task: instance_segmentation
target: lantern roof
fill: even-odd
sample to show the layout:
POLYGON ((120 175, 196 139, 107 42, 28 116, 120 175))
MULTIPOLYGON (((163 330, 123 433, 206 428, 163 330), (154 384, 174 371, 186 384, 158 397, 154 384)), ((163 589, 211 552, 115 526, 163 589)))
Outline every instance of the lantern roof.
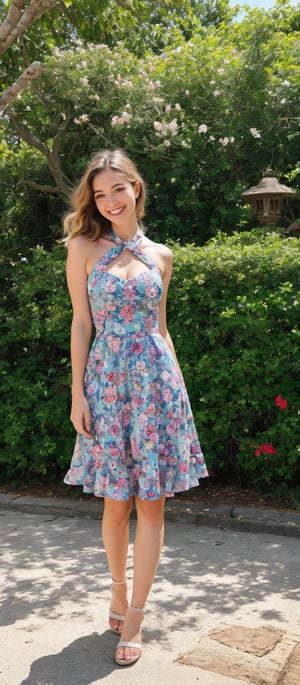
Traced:
POLYGON ((261 195, 275 195, 283 197, 294 194, 296 192, 285 185, 279 183, 279 182, 275 176, 269 172, 266 173, 256 186, 254 186, 243 192, 242 195, 244 197, 256 196, 261 195))

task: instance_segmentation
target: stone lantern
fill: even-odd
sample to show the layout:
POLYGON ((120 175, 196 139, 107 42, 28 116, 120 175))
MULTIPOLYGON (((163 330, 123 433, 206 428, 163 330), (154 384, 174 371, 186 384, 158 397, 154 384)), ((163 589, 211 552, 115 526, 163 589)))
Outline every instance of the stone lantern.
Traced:
POLYGON ((294 195, 295 191, 288 187, 279 183, 271 170, 267 170, 257 186, 252 187, 242 193, 242 197, 251 205, 254 214, 262 226, 275 225, 281 216, 283 205, 285 199, 294 195))

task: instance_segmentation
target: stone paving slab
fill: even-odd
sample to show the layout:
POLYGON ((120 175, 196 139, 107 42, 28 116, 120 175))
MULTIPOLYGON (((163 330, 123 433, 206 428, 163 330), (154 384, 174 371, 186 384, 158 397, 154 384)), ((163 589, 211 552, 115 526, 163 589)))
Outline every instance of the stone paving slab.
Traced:
POLYGON ((297 669, 298 665, 300 643, 296 642, 295 638, 286 632, 271 626, 265 626, 249 627, 241 625, 237 626, 229 626, 223 625, 209 632, 206 636, 202 637, 196 645, 192 646, 178 658, 179 663, 195 666, 216 674, 244 680, 251 685, 300 685, 300 673, 297 669))

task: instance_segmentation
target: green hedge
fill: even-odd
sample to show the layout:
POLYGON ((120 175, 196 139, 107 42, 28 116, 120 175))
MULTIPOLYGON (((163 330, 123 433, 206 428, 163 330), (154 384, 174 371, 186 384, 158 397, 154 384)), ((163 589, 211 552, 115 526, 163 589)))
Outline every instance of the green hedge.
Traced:
POLYGON ((175 268, 170 293, 170 329, 189 389, 195 417, 210 470, 220 477, 238 480, 242 486, 258 487, 266 492, 285 497, 292 491, 297 495, 299 483, 300 429, 300 342, 299 319, 300 308, 299 277, 300 253, 298 239, 282 239, 277 233, 262 235, 261 230, 227 237, 221 235, 202 248, 187 246, 183 248, 175 247, 175 268), (281 401, 275 399, 279 397, 287 401, 287 408, 280 408, 281 401))
MULTIPOLYGON (((282 238, 276 233, 263 235, 256 231, 227 237, 222 234, 203 247, 171 245, 174 252, 174 272, 169 295, 169 327, 187 384, 197 426, 209 469, 215 477, 286 498, 292 495, 296 502, 299 491, 300 413, 300 353, 299 313, 300 307, 299 282, 300 251, 298 238, 282 238)), ((6 312, 1 325, 2 350, 1 354, 2 398, 0 414, 3 435, 0 455, 1 477, 13 481, 59 475, 68 465, 74 442, 74 431, 69 421, 70 393, 69 335, 71 314, 64 273, 65 251, 56 246, 51 253, 39 248, 32 250, 27 261, 21 257, 13 263, 3 261, 2 268, 1 309, 6 312)))

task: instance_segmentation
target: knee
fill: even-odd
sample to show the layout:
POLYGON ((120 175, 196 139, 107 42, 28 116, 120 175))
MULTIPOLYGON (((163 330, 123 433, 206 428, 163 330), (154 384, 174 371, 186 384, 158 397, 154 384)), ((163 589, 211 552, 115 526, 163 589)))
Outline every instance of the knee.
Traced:
POLYGON ((138 520, 143 520, 143 522, 155 527, 162 527, 164 520, 164 497, 159 500, 153 501, 145 501, 136 499, 136 506, 137 516, 138 520))
POLYGON ((132 508, 132 500, 130 500, 123 502, 113 500, 105 499, 104 506, 104 518, 109 519, 111 524, 118 526, 123 524, 127 524, 129 519, 132 508))

